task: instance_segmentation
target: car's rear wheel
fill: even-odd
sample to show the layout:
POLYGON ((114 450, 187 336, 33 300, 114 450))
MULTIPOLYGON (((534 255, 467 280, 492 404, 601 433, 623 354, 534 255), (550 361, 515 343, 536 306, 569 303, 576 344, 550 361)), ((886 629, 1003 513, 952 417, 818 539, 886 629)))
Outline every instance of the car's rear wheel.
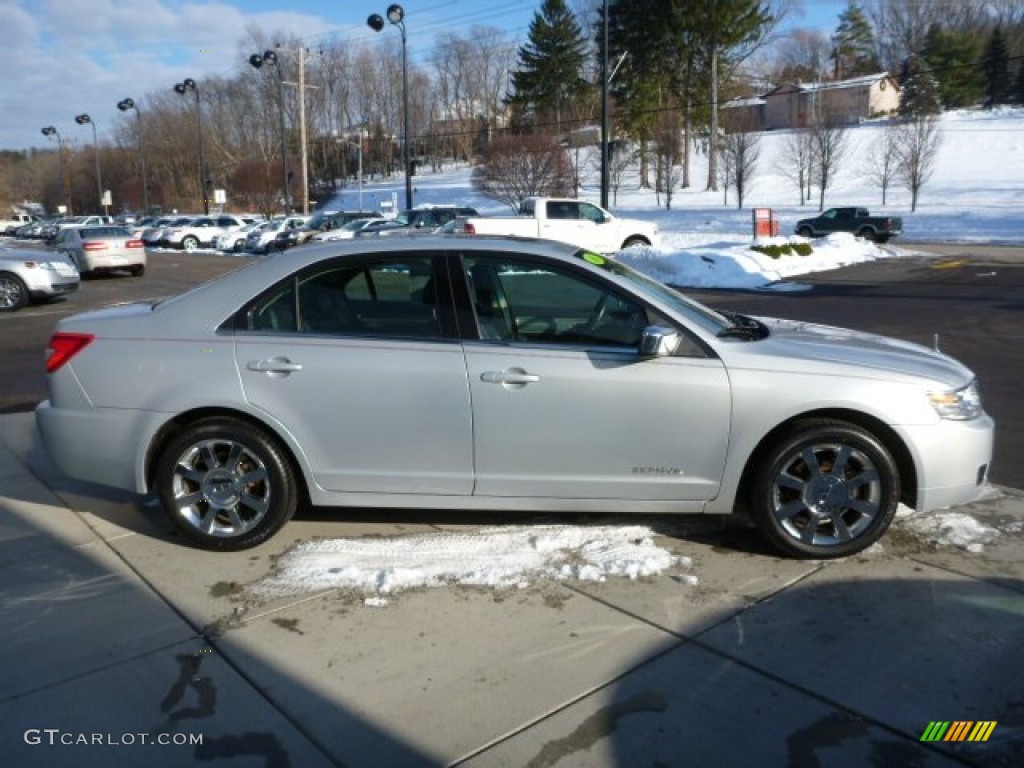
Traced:
POLYGON ((130 274, 135 277, 140 277, 144 275, 145 271, 145 265, 133 265, 129 270, 130 274))
POLYGON ((9 273, 0 273, 0 311, 15 311, 25 306, 28 302, 28 292, 24 283, 17 275, 9 273))
POLYGON ((182 247, 187 251, 193 251, 198 248, 199 242, 197 238, 193 236, 186 236, 182 241, 182 247))
POLYGON ((237 420, 216 418, 199 422, 188 427, 167 445, 158 459, 156 485, 163 507, 176 528, 194 543, 206 549, 228 551, 242 550, 258 545, 278 531, 294 514, 298 498, 294 473, 278 442, 263 430, 237 420))
POLYGON ((900 496, 899 477, 895 462, 884 444, 869 431, 845 421, 816 420, 797 423, 760 456, 751 488, 750 509, 755 522, 771 544, 785 553, 799 558, 820 559, 843 557, 862 551, 878 540, 888 528, 895 514, 900 496))
POLYGON ((868 227, 864 227, 856 235, 868 241, 875 241, 877 237, 875 230, 868 227))

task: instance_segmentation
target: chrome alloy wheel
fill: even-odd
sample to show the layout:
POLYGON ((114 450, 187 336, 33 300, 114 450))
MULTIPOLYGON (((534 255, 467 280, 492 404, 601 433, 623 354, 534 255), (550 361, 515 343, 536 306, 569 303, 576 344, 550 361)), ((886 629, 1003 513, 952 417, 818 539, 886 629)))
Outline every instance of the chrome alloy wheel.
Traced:
POLYGON ((269 471, 260 457, 241 443, 230 439, 207 439, 190 445, 179 455, 172 470, 171 487, 175 511, 179 519, 203 534, 215 537, 239 537, 259 525, 269 510, 272 500, 272 485, 269 471))
POLYGON ((0 275, 0 310, 14 310, 24 306, 27 302, 26 289, 22 282, 15 276, 0 275))
POLYGON ((806 445, 784 457, 772 481, 772 513, 778 526, 788 535, 806 546, 829 547, 845 544, 859 538, 883 512, 884 497, 880 472, 866 453, 845 443, 823 442, 806 445))

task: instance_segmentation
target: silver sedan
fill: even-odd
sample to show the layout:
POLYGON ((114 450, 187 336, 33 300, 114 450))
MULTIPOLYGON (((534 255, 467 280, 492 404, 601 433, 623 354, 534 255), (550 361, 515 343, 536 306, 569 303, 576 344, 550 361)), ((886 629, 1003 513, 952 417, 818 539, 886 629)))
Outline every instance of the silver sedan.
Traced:
POLYGON ((362 238, 300 249, 285 259, 265 259, 170 300, 113 307, 61 320, 52 338, 47 366, 50 397, 35 412, 44 445, 56 464, 72 477, 159 496, 171 521, 189 540, 209 549, 236 550, 259 544, 283 527, 299 504, 439 509, 628 512, 747 513, 776 548, 795 557, 827 558, 851 555, 874 543, 888 527, 901 501, 921 511, 968 501, 986 484, 995 427, 982 408, 972 371, 938 351, 897 340, 819 325, 713 311, 607 257, 556 243, 429 235, 422 238, 362 238))
POLYGON ((73 261, 82 277, 115 270, 126 270, 136 277, 144 275, 147 259, 143 241, 135 236, 125 227, 113 225, 101 225, 61 229, 57 236, 54 249, 73 261))
POLYGON ((33 301, 42 301, 79 290, 80 276, 74 265, 62 255, 44 251, 28 249, 12 249, 0 247, 0 312, 18 310, 33 301))

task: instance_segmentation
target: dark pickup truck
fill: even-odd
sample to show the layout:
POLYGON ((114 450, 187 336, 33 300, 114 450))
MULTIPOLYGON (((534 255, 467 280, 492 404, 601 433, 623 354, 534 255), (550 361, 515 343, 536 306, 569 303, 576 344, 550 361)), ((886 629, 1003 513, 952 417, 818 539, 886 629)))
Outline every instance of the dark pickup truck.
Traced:
POLYGON ((822 236, 836 232, 848 232, 872 241, 883 243, 892 238, 902 234, 902 219, 898 217, 874 217, 870 215, 868 209, 860 207, 831 208, 817 217, 799 220, 795 227, 796 234, 806 237, 822 236))

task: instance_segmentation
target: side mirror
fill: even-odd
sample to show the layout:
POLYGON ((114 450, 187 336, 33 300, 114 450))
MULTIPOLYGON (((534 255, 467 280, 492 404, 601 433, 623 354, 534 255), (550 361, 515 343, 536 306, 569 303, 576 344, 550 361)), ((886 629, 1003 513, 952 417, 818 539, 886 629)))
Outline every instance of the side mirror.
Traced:
POLYGON ((646 327, 642 333, 640 343, 640 355, 646 357, 665 357, 673 355, 681 340, 681 334, 673 328, 655 325, 646 327))

